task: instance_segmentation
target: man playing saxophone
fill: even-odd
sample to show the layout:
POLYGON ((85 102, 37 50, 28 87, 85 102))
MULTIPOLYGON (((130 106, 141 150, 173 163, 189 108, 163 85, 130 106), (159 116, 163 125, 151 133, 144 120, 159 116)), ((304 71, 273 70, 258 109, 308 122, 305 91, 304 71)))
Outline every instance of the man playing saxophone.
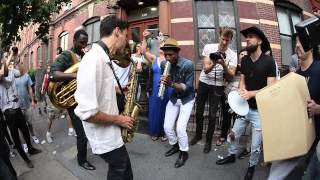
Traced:
POLYGON ((166 107, 165 117, 164 124, 164 130, 169 140, 169 144, 173 147, 164 155, 167 157, 179 152, 179 156, 175 164, 175 168, 178 168, 184 165, 188 158, 188 152, 189 148, 188 143, 188 136, 186 130, 187 126, 193 107, 195 94, 194 93, 194 85, 193 87, 194 77, 193 64, 191 60, 179 56, 180 49, 176 39, 170 38, 165 41, 164 46, 160 48, 164 51, 164 55, 167 61, 161 61, 161 68, 164 69, 166 64, 169 60, 171 66, 169 75, 163 76, 161 78, 161 83, 163 83, 167 86, 171 86, 173 89, 173 93, 166 107), (175 123, 176 125, 176 132, 175 129, 175 123))
POLYGON ((77 89, 75 94, 75 98, 78 104, 75 110, 76 115, 82 120, 83 126, 94 154, 98 154, 101 158, 109 164, 109 168, 107 180, 132 180, 133 176, 130 159, 121 135, 121 128, 131 129, 133 126, 133 119, 127 116, 119 115, 119 110, 117 104, 115 87, 117 83, 114 83, 114 70, 110 59, 114 57, 118 54, 124 54, 128 24, 114 16, 108 16, 101 21, 100 28, 100 33, 101 41, 97 44, 93 44, 92 49, 86 54, 81 62, 77 75, 77 89))
MULTIPOLYGON (((65 51, 60 54, 57 58, 55 62, 51 66, 49 77, 49 81, 59 82, 70 81, 77 78, 77 73, 64 73, 64 71, 70 67, 75 63, 72 57, 71 52, 75 54, 79 61, 84 56, 84 52, 82 51, 87 45, 88 39, 88 35, 85 30, 82 29, 75 32, 73 40, 73 46, 70 51, 65 51)), ((74 106, 67 109, 68 113, 70 117, 76 133, 77 135, 77 148, 78 152, 77 156, 78 164, 85 169, 90 170, 95 170, 95 167, 87 161, 87 144, 88 140, 85 133, 81 120, 76 116, 74 112, 75 106, 74 106)))

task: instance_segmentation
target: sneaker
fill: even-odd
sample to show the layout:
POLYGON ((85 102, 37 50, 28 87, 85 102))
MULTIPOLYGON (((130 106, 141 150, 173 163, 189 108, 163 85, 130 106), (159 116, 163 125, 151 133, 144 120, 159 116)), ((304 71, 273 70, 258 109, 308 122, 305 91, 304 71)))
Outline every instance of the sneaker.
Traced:
POLYGON ((34 142, 34 143, 39 144, 40 143, 39 139, 35 136, 32 136, 32 138, 34 142))
POLYGON ((17 154, 13 151, 10 151, 10 157, 12 158, 16 157, 17 154))
POLYGON ((23 144, 23 148, 25 153, 28 153, 28 149, 27 144, 23 144))
POLYGON ((69 128, 68 132, 68 136, 75 136, 76 134, 74 130, 74 128, 69 128))
POLYGON ((46 134, 46 138, 48 143, 52 143, 53 141, 52 137, 50 132, 47 132, 46 134))
POLYGON ((66 117, 63 113, 60 117, 62 119, 64 119, 66 117))

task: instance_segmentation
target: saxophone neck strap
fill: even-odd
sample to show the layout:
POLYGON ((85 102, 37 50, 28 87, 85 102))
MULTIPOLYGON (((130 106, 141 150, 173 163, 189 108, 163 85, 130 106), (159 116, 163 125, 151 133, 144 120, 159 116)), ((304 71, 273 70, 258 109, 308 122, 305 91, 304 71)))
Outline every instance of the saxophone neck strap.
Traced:
MULTIPOLYGON (((117 83, 119 88, 121 92, 121 94, 125 95, 124 94, 124 92, 122 87, 119 81, 119 78, 117 77, 113 66, 111 60, 107 63, 109 65, 112 71, 117 83)), ((104 43, 101 41, 98 42, 98 43, 108 56, 110 57, 109 54, 110 51, 109 50, 105 43, 104 43)))

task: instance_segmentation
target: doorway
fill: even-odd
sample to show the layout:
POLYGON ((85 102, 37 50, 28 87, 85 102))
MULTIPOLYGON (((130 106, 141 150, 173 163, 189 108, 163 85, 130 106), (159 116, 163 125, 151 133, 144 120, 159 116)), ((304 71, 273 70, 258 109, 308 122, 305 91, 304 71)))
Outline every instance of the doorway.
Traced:
POLYGON ((143 38, 143 33, 145 29, 159 29, 159 22, 158 18, 153 18, 151 19, 150 19, 138 21, 133 22, 129 23, 129 27, 128 38, 130 42, 134 44, 138 42, 141 42, 143 38))

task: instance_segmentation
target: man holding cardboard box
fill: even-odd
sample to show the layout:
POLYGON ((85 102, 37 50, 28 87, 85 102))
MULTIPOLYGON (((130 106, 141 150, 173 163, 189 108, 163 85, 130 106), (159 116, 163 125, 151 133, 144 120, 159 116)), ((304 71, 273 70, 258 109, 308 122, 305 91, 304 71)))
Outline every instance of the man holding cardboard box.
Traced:
POLYGON ((270 56, 265 54, 267 51, 271 51, 270 44, 263 32, 258 28, 253 26, 240 32, 245 36, 247 43, 247 51, 249 55, 244 57, 241 63, 240 95, 242 97, 248 101, 249 107, 249 112, 244 119, 236 119, 234 126, 229 136, 231 143, 228 149, 229 154, 226 158, 221 159, 216 162, 217 165, 221 165, 230 163, 234 163, 236 159, 237 147, 241 136, 245 130, 246 126, 250 123, 252 124, 252 134, 251 153, 249 162, 249 166, 244 180, 250 180, 253 178, 255 166, 259 163, 258 162, 261 150, 260 149, 262 137, 261 131, 259 114, 256 103, 255 96, 258 91, 266 86, 271 84, 276 81, 276 68, 274 59, 270 56))
MULTIPOLYGON (((304 76, 307 82, 308 87, 311 98, 308 102, 308 109, 309 117, 313 117, 314 121, 316 134, 316 138, 315 143, 319 141, 320 137, 320 82, 319 84, 320 78, 320 61, 314 59, 313 52, 312 48, 304 50, 302 45, 298 36, 297 35, 296 42, 297 40, 295 50, 299 60, 300 60, 301 64, 300 68, 295 72, 303 76, 304 76)), ((278 161, 274 161, 272 164, 269 175, 268 180, 282 180, 286 178, 293 170, 297 166, 302 159, 301 157, 297 157, 285 160, 278 161)), ((307 171, 305 175, 304 180, 312 180, 320 177, 320 161, 317 157, 315 151, 314 153, 314 148, 311 148, 311 153, 313 154, 310 161, 307 171)))

